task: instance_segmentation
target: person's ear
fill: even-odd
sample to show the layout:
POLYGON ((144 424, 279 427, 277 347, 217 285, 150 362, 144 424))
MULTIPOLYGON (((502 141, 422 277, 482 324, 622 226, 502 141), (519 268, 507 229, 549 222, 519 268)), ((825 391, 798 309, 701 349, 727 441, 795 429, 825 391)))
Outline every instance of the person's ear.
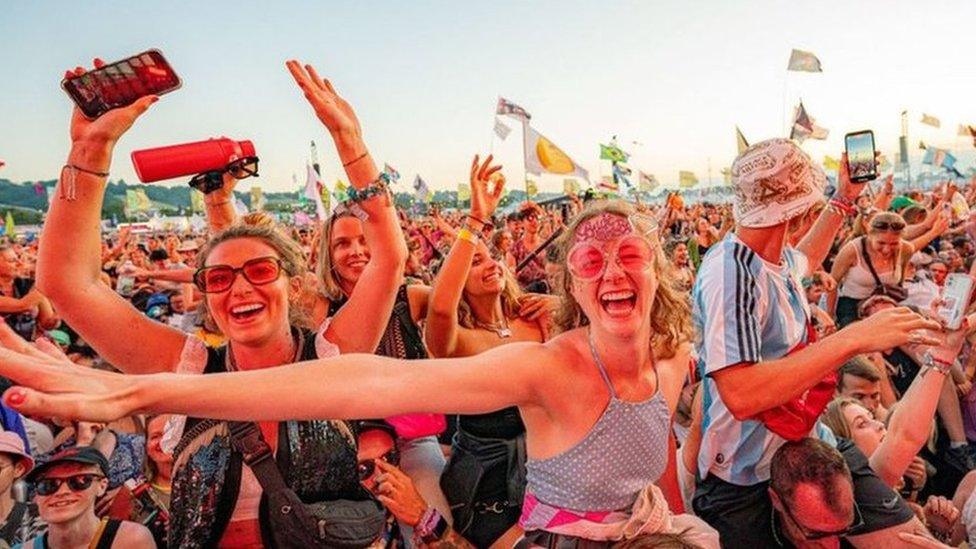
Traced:
POLYGON ((106 478, 99 479, 98 497, 104 496, 107 491, 108 483, 108 479, 106 478))

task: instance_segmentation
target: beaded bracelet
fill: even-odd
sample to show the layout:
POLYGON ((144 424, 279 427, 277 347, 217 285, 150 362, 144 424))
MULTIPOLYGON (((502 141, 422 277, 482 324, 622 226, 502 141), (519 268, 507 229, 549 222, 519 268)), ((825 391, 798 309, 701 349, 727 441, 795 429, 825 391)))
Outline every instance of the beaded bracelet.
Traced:
POLYGON ((349 206, 349 203, 360 203, 374 196, 389 192, 389 175, 385 173, 380 173, 378 177, 371 183, 362 189, 350 188, 347 191, 348 199, 343 203, 349 206))

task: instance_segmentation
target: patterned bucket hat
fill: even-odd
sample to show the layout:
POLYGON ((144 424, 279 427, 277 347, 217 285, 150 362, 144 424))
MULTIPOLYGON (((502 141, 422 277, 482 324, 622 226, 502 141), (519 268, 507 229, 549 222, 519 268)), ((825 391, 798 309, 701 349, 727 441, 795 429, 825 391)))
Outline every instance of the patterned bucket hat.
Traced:
POLYGON ((801 215, 815 203, 823 198, 827 179, 824 173, 796 143, 789 139, 775 138, 754 144, 741 153, 732 165, 732 183, 735 194, 733 213, 736 223, 742 227, 759 228, 773 226, 801 215))

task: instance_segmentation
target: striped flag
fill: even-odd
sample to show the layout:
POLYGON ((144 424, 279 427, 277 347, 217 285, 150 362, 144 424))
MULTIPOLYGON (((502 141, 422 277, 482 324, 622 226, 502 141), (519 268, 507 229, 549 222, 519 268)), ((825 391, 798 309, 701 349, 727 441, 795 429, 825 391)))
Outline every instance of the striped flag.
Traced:
POLYGON ((811 72, 822 72, 822 68, 820 60, 813 53, 796 49, 792 49, 787 69, 788 71, 811 72))
POLYGON ((921 123, 937 128, 940 128, 941 124, 940 120, 936 117, 928 114, 923 113, 922 116, 921 123))

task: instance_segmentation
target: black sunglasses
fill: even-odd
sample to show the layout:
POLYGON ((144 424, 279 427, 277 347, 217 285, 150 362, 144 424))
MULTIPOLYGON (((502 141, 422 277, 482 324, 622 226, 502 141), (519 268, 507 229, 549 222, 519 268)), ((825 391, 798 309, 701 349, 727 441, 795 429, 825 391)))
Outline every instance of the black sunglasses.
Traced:
POLYGON ((200 268, 194 273, 193 280, 198 289, 204 293, 220 293, 228 290, 233 284, 238 274, 242 274, 247 281, 253 285, 264 285, 273 282, 279 278, 282 268, 282 263, 280 259, 275 257, 263 257, 253 259, 246 262, 240 267, 235 268, 228 265, 217 265, 200 268))
MULTIPOLYGON (((851 524, 843 529, 835 531, 825 531, 813 530, 806 527, 799 522, 788 506, 784 497, 781 494, 779 498, 783 509, 805 540, 812 541, 835 537, 844 537, 864 526, 864 520, 856 501, 853 503, 855 516, 851 524)), ((775 508, 773 512, 775 516, 775 508)))
POLYGON ((190 186, 206 194, 208 194, 223 187, 223 173, 230 173, 234 178, 238 180, 253 176, 258 178, 258 157, 246 157, 234 161, 230 163, 222 169, 200 173, 191 178, 189 182, 190 186))
POLYGON ((35 481, 34 486, 37 493, 42 496, 48 496, 56 493, 60 488, 62 484, 66 483, 71 491, 78 492, 88 489, 92 484, 94 480, 104 478, 104 476, 96 474, 79 474, 63 478, 43 478, 35 481))
POLYGON ((893 222, 879 221, 871 224, 871 228, 878 231, 891 232, 900 232, 905 228, 905 224, 900 222, 893 222))
MULTIPOLYGON (((367 459, 357 463, 357 470, 360 481, 364 481, 370 478, 375 472, 376 468, 375 459, 367 459)), ((394 448, 379 458, 377 458, 392 465, 399 465, 399 454, 398 449, 394 448)))

